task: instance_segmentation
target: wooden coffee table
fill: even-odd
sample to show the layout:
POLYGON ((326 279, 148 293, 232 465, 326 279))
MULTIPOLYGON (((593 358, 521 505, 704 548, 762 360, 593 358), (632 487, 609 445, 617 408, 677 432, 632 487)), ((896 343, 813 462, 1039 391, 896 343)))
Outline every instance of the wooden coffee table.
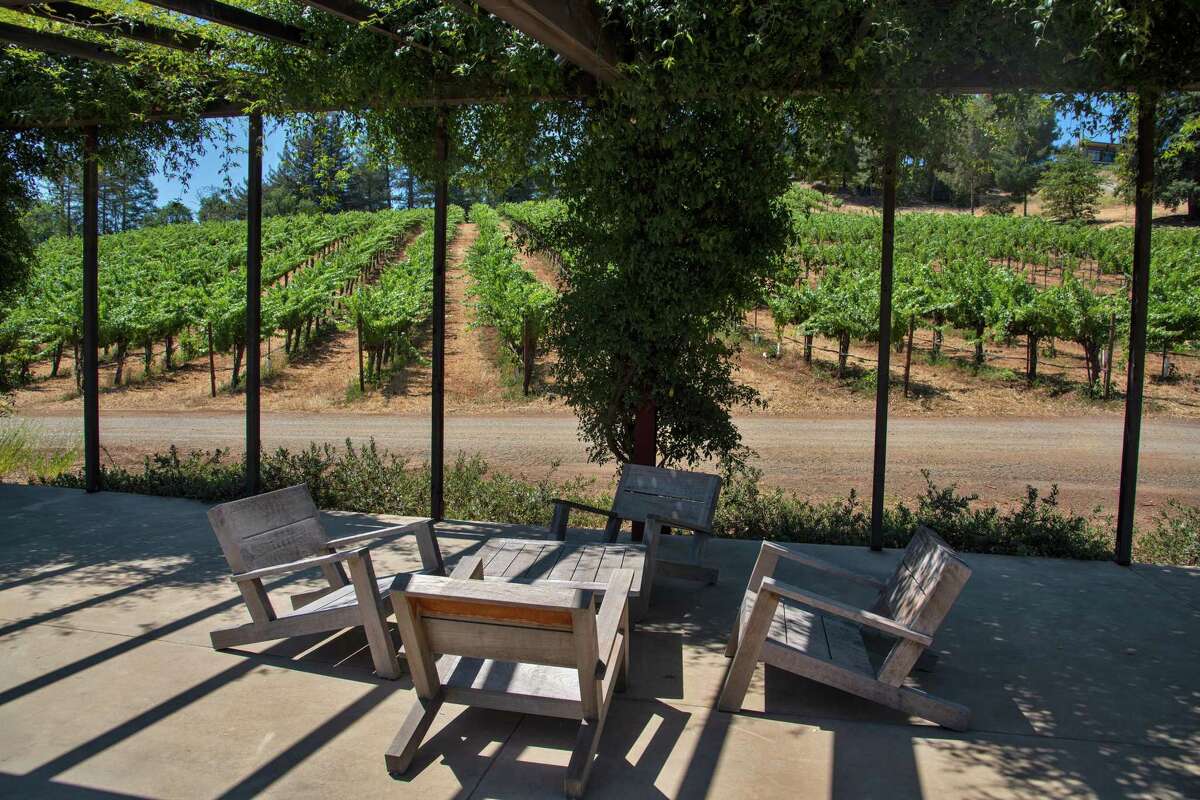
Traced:
POLYGON ((474 554, 483 560, 485 579, 530 583, 541 581, 551 581, 565 583, 600 594, 604 592, 613 570, 624 568, 634 572, 630 599, 639 598, 645 559, 645 547, 623 543, 603 543, 501 538, 487 539, 474 554))

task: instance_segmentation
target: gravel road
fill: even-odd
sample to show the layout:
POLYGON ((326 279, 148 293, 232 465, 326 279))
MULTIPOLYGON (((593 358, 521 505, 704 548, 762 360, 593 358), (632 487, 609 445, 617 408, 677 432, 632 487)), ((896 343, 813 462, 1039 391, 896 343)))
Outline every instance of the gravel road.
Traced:
MULTIPOLYGON (((1119 417, 1029 419, 957 418, 891 419, 889 426, 888 494, 895 497, 912 497, 925 487, 919 470, 928 468, 939 485, 957 481, 962 490, 977 493, 987 500, 1001 503, 1022 495, 1026 483, 1045 489, 1058 482, 1064 504, 1086 511, 1099 504, 1109 511, 1115 510, 1122 428, 1119 417)), ((842 497, 853 487, 869 499, 873 421, 869 418, 806 419, 754 416, 736 420, 747 444, 759 453, 754 463, 763 470, 767 481, 815 498, 842 497)), ((574 417, 558 415, 452 416, 446 422, 446 452, 480 452, 496 465, 533 476, 544 474, 549 464, 559 461, 558 475, 608 476, 612 470, 588 464, 585 449, 577 439, 574 417)), ((265 447, 300 447, 311 441, 341 443, 347 437, 359 444, 373 437, 381 447, 419 459, 428 456, 429 420, 413 416, 287 413, 263 413, 262 426, 265 447)), ((175 444, 183 448, 241 447, 243 419, 235 413, 110 412, 101 417, 101 443, 119 460, 175 444)), ((1143 427, 1139 504, 1142 514, 1151 513, 1169 497, 1200 504, 1200 422, 1147 421, 1143 427)), ((38 416, 31 419, 52 439, 69 440, 82 434, 78 416, 38 416)))

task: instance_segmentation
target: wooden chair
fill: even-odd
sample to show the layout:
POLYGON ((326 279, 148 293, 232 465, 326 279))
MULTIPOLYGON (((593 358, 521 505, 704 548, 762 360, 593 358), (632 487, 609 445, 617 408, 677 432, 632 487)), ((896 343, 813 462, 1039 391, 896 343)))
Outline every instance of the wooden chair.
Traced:
POLYGON ((740 710, 756 664, 760 661, 956 730, 967 730, 971 713, 967 707, 935 697, 903 684, 970 577, 971 570, 939 536, 924 526, 916 532, 894 574, 884 583, 778 545, 763 543, 725 653, 733 658, 719 701, 720 710, 732 712, 740 710), (800 589, 772 577, 781 557, 881 589, 873 611, 856 607, 800 589), (895 641, 877 672, 871 663, 863 634, 868 629, 895 641))
POLYGON ((334 539, 327 537, 317 509, 304 484, 215 506, 207 514, 253 621, 233 628, 212 631, 210 637, 215 650, 251 643, 363 626, 377 675, 392 680, 400 675, 397 649, 385 623, 389 612, 386 594, 393 578, 376 578, 368 548, 338 549, 367 539, 412 532, 416 535, 423 566, 428 571, 441 573, 444 568, 430 519, 417 517, 399 525, 334 539), (263 584, 263 578, 306 570, 319 566, 329 586, 290 597, 293 610, 277 614, 263 584), (349 566, 349 581, 341 564, 349 566))
POLYGON ((715 475, 632 464, 623 466, 611 509, 605 510, 563 499, 555 499, 550 531, 558 540, 565 538, 570 512, 574 509, 606 516, 607 522, 604 532, 608 542, 616 542, 623 520, 645 523, 644 543, 647 549, 646 567, 643 572, 642 603, 649 603, 650 587, 656 573, 714 584, 718 578, 718 570, 702 566, 704 548, 712 534, 711 528, 721 488, 721 478, 715 475), (657 558, 658 537, 672 528, 682 528, 692 532, 691 562, 678 562, 657 558))
POLYGON ((627 673, 629 661, 629 620, 628 593, 633 576, 629 570, 615 570, 611 576, 598 613, 591 592, 547 582, 529 585, 484 582, 482 560, 475 556, 461 560, 449 578, 415 575, 396 576, 391 598, 418 698, 384 757, 388 771, 397 774, 407 771, 432 720, 444 702, 580 720, 580 727, 563 786, 568 797, 582 796, 612 698, 627 673))

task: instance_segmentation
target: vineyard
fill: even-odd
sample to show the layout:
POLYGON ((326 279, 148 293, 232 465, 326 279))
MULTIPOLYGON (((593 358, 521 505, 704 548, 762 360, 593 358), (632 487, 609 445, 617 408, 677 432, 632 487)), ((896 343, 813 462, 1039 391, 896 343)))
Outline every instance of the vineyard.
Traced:
MULTIPOLYGON (((907 395, 913 343, 921 331, 929 335, 931 359, 942 358, 944 337, 954 330, 971 346, 973 366, 985 366, 991 346, 1025 345, 1025 380, 1035 382, 1042 352, 1054 353, 1056 341, 1074 342, 1082 351, 1087 392, 1107 395, 1128 331, 1128 276, 1132 246, 1130 229, 1055 224, 1040 218, 911 213, 897 216, 892 340, 898 352, 905 351, 904 382, 907 395)), ((877 337, 879 313, 880 218, 819 210, 806 192, 794 192, 786 198, 793 212, 794 242, 787 260, 764 291, 762 306, 769 310, 776 337, 775 354, 797 333, 807 363, 812 363, 814 350, 827 350, 836 357, 835 378, 844 378, 853 342, 873 342, 877 337)), ((1171 356, 1194 359, 1200 339, 1200 231, 1164 228, 1154 231, 1148 341, 1150 349, 1162 355, 1161 377, 1172 376, 1171 356)), ((552 250, 552 226, 563 207, 553 201, 502 205, 526 246, 552 250)))
POLYGON ((539 341, 555 298, 555 293, 517 262, 518 251, 500 227, 500 214, 488 206, 476 205, 471 208, 471 217, 479 229, 478 239, 468 254, 466 268, 472 282, 467 294, 474 302, 476 325, 494 328, 507 351, 520 362, 523 393, 529 396, 539 341))
MULTIPOLYGON (((432 267, 431 244, 426 233, 405 262, 384 268, 388 257, 428 220, 427 210, 267 218, 263 225, 262 336, 268 341, 279 334, 287 357, 310 349, 318 337, 354 316, 365 333, 364 343, 377 376, 384 362, 411 351, 406 338, 428 318, 432 267)), ((218 395, 214 356, 227 353, 233 358, 229 388, 240 385, 245 347, 245 223, 225 222, 163 226, 100 238, 100 345, 115 364, 114 386, 130 379, 124 364, 132 347, 142 349, 143 375, 150 375, 158 342, 162 371, 173 370, 175 360, 207 355, 210 395, 218 395)), ((28 381, 33 363, 49 359, 51 376, 57 376, 65 352, 71 352, 76 366, 82 339, 82 242, 77 238, 55 238, 39 247, 36 271, 28 293, 0 320, 0 356, 5 362, 3 373, 28 381)))

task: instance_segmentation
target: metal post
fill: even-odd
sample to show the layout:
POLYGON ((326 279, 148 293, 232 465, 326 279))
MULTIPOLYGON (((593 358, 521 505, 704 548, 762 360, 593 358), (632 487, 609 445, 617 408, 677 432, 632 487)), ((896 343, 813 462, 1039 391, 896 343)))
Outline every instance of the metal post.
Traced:
POLYGON ((435 133, 435 157, 438 163, 438 175, 435 186, 434 242, 434 280, 431 418, 431 518, 440 521, 444 515, 444 388, 445 366, 446 269, 448 182, 446 163, 448 147, 445 111, 439 109, 435 133))
POLYGON ((83 197, 83 343, 84 447, 85 483, 87 492, 98 492, 101 488, 99 433, 98 319, 99 315, 98 284, 98 163, 97 158, 98 130, 96 126, 86 126, 84 133, 83 197))
POLYGON ((1115 559, 1119 565, 1130 565, 1132 554, 1134 516, 1142 413, 1150 265, 1154 175, 1156 94, 1144 91, 1139 97, 1137 132, 1135 214, 1130 333, 1125 418, 1122 454, 1115 559))
POLYGON ((260 426, 261 286, 262 172, 262 114, 251 114, 249 120, 247 203, 247 246, 245 344, 246 374, 246 491, 249 496, 260 491, 260 468, 261 430, 260 426))
POLYGON ((884 146, 883 181, 883 211, 882 228, 877 383, 875 414, 873 475, 870 548, 878 552, 883 546, 883 521, 890 369, 892 309, 894 263, 894 237, 896 196, 897 146, 890 139, 884 146))

